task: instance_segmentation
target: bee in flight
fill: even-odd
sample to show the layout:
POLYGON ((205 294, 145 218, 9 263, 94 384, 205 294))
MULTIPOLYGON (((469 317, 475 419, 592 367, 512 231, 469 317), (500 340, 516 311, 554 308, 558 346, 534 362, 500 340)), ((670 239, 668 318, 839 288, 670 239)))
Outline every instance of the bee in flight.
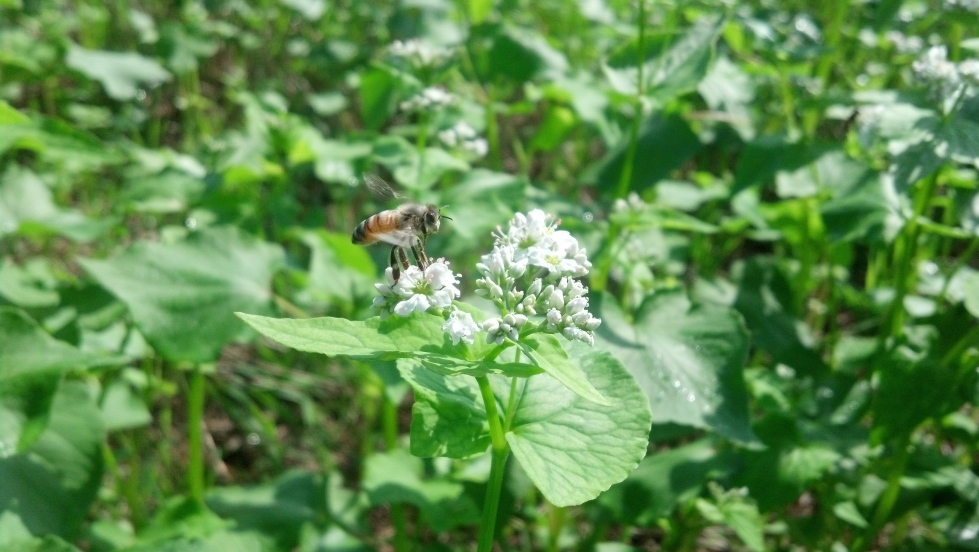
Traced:
MULTIPOLYGON (((396 284, 400 277, 402 268, 406 269, 411 266, 405 249, 410 249, 418 267, 423 270, 428 267, 429 261, 424 246, 428 236, 438 232, 442 218, 452 220, 441 215, 441 209, 433 204, 405 203, 396 208, 375 214, 362 221, 354 230, 352 236, 352 243, 367 245, 382 242, 392 245, 389 258, 393 279, 396 284)), ((377 192, 393 194, 389 187, 375 175, 368 175, 364 177, 368 186, 377 192)))

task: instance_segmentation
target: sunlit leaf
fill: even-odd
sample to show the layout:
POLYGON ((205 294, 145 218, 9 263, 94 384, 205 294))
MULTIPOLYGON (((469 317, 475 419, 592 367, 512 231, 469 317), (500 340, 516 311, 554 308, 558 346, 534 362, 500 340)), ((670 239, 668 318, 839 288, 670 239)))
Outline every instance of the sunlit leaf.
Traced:
POLYGON ((169 359, 202 362, 214 360, 223 346, 232 340, 244 337, 246 328, 234 317, 234 311, 270 312, 272 274, 283 265, 283 252, 279 246, 257 240, 234 228, 217 228, 193 233, 184 241, 176 244, 140 243, 108 260, 85 259, 80 262, 103 286, 127 304, 136 324, 154 348, 169 359))
MULTIPOLYGON (((29 449, 20 454, 0 459, 0 511, 10 510, 19 515, 29 530, 35 535, 53 534, 69 539, 75 539, 102 482, 104 432, 97 407, 84 385, 78 382, 64 382, 59 387, 51 404, 50 420, 45 430, 29 449)), ((5 360, 1 365, 9 366, 5 360)))
POLYGON ((101 83, 110 97, 122 101, 134 99, 141 87, 152 87, 171 79, 170 73, 154 60, 132 52, 125 53, 105 51, 89 50, 72 44, 68 49, 65 60, 67 66, 101 83))
POLYGON ((611 352, 628 368, 644 391, 652 409, 654 422, 684 424, 713 430, 727 438, 746 443, 756 442, 749 424, 747 408, 747 395, 742 372, 748 348, 747 333, 740 317, 734 310, 710 305, 694 305, 680 292, 659 292, 649 297, 639 309, 631 324, 610 297, 604 297, 597 303, 596 314, 604 321, 596 332, 596 346, 611 352))
POLYGON ((4 307, 0 311, 0 457, 5 457, 27 449, 40 437, 47 426, 52 415, 52 402, 63 374, 70 369, 80 369, 101 365, 119 364, 122 359, 105 355, 80 351, 74 347, 51 337, 20 311, 4 307))
POLYGON ((651 418, 648 403, 636 381, 616 359, 607 353, 594 350, 584 345, 575 344, 569 348, 573 361, 600 393, 612 403, 608 406, 594 403, 572 393, 558 381, 544 374, 527 379, 525 386, 518 383, 519 405, 506 439, 523 469, 547 499, 557 506, 577 505, 592 499, 631 473, 645 455, 651 418))

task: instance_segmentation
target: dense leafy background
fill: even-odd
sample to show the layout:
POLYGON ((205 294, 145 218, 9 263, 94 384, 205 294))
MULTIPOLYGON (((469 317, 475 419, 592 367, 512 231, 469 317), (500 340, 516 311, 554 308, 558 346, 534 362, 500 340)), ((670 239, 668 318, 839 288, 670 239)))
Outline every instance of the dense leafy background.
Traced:
MULTIPOLYGON (((436 355, 410 355, 411 334, 391 341, 390 354, 342 361, 261 341, 233 312, 292 318, 332 315, 362 329, 387 252, 350 245, 348 234, 362 218, 392 204, 361 185, 361 174, 376 172, 414 199, 445 205, 452 219, 428 245, 469 279, 492 230, 516 211, 539 207, 555 213, 590 250, 592 310, 604 319, 594 350, 571 355, 598 391, 612 397, 631 374, 648 400, 654 421, 646 457, 628 479, 579 507, 577 497, 606 488, 605 469, 635 464, 631 457, 599 462, 603 432, 592 431, 579 456, 548 457, 549 432, 587 419, 589 428, 632 424, 569 395, 564 413, 528 412, 509 437, 523 467, 511 461, 498 528, 500 541, 521 550, 870 549, 979 550, 979 372, 979 69, 979 8, 974 1, 671 3, 618 0, 146 2, 0 0, 0 550, 453 550, 473 548, 489 464, 471 405, 446 400, 479 394, 456 372, 484 373, 489 367, 448 365, 436 355), (402 104, 432 85, 456 97, 449 105, 410 112, 402 104), (487 150, 444 134, 464 120, 487 150), (430 441, 423 420, 454 429, 446 442, 430 441), (399 56, 406 43, 437 57, 399 56), (942 45, 949 61, 938 65, 931 47, 942 45)), ((539 377, 533 392, 555 401, 564 388, 539 377)))

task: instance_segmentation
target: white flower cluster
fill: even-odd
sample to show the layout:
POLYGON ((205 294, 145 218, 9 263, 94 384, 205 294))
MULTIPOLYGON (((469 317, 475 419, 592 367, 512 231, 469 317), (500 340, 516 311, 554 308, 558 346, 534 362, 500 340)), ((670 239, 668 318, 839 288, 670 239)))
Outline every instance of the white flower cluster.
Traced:
POLYGON ((462 341, 468 344, 474 343, 474 337, 481 329, 469 313, 456 309, 451 302, 461 295, 458 286, 460 276, 452 272, 447 261, 440 259, 433 262, 423 271, 413 264, 402 271, 398 281, 394 282, 393 271, 390 267, 385 271, 386 283, 374 284, 380 295, 373 300, 374 307, 380 308, 402 317, 410 316, 414 312, 425 312, 432 310, 443 314, 448 311, 449 315, 442 328, 450 337, 454 345, 462 341))
POLYGON ((487 333, 487 341, 501 343, 507 338, 516 340, 521 330, 529 325, 535 331, 563 334, 567 338, 594 344, 593 331, 602 323, 588 311, 587 288, 573 278, 585 276, 591 266, 585 251, 568 232, 556 229, 560 221, 540 210, 533 210, 526 214, 518 213, 512 219, 506 232, 498 228, 494 247, 476 266, 483 276, 476 281, 477 293, 493 301, 503 314, 483 322, 482 327, 487 333), (533 324, 528 317, 543 313, 545 319, 538 324, 533 324))
POLYGON ((388 46, 388 53, 394 57, 406 60, 416 66, 431 66, 443 61, 451 56, 451 50, 445 48, 433 46, 418 39, 413 39, 405 41, 397 40, 388 46))
POLYGON ((648 206, 636 192, 630 192, 627 198, 623 199, 622 198, 616 199, 613 205, 613 210, 616 212, 625 212, 640 213, 646 210, 648 206))
POLYGON ((449 105, 455 101, 455 97, 441 88, 437 87, 428 87, 418 94, 405 101, 401 102, 399 106, 402 111, 409 112, 418 112, 445 106, 449 105))
POLYGON ((923 80, 928 81, 934 86, 939 97, 946 98, 962 90, 964 86, 979 86, 979 61, 970 59, 957 63, 948 60, 946 46, 931 46, 921 58, 913 63, 912 68, 918 77, 923 80))
POLYGON ((922 51, 924 47, 924 42, 921 37, 912 35, 908 36, 901 32, 896 30, 890 30, 885 33, 885 39, 893 45, 898 53, 903 54, 916 54, 922 51))
POLYGON ((476 293, 489 298, 501 310, 501 314, 478 325, 470 314, 455 307, 452 301, 460 296, 458 285, 460 277, 451 270, 444 259, 435 260, 424 271, 413 265, 402 271, 399 280, 395 283, 391 267, 386 270, 386 283, 374 284, 380 295, 374 299, 374 306, 404 317, 416 312, 436 312, 447 317, 442 329, 456 345, 460 342, 473 344, 478 333, 486 332, 486 342, 502 344, 505 339, 518 340, 522 332, 560 333, 569 339, 594 344, 593 332, 602 322, 588 311, 587 288, 575 278, 586 275, 591 266, 585 251, 567 231, 557 229, 559 222, 539 209, 526 214, 518 213, 511 220, 507 231, 498 228, 494 235, 496 239, 493 250, 482 257, 476 267, 483 276, 476 281, 476 293), (541 315, 536 321, 531 321, 530 316, 541 315))
POLYGON ((488 152, 488 144, 486 140, 478 136, 476 132, 469 124, 464 121, 460 121, 449 128, 439 132, 438 136, 442 143, 451 148, 459 147, 474 154, 478 157, 484 157, 488 152))
POLYGON ((443 309, 451 307, 453 299, 460 297, 460 291, 457 286, 460 276, 452 272, 446 260, 440 259, 431 263, 424 271, 413 265, 402 271, 399 280, 395 283, 390 266, 385 273, 387 284, 374 284, 380 295, 374 299, 373 306, 380 308, 390 308, 395 315, 406 317, 415 311, 425 312, 432 308, 443 309))

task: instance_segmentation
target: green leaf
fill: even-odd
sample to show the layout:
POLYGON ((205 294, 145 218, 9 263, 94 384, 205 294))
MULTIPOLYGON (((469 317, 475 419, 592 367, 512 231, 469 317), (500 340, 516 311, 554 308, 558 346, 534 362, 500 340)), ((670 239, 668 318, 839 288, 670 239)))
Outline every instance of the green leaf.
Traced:
POLYGON ((530 356, 532 361, 546 373, 560 382, 578 396, 600 405, 609 406, 614 404, 596 389, 579 367, 569 357, 558 338, 552 335, 537 334, 521 339, 519 346, 530 356))
POLYGON ((424 467, 421 459, 410 455, 406 450, 395 450, 390 452, 373 454, 367 458, 362 486, 373 505, 407 503, 418 507, 427 525, 437 532, 447 531, 457 526, 478 523, 479 513, 471 498, 467 496, 461 483, 437 479, 423 480, 424 467))
POLYGON ((204 193, 205 185, 204 180, 181 171, 167 170, 158 174, 148 176, 142 175, 132 178, 122 197, 134 211, 154 213, 177 213, 185 211, 193 204, 199 200, 204 193))
POLYGON ((722 523, 733 529, 738 536, 751 550, 760 551, 765 550, 763 532, 765 523, 763 518, 754 504, 737 498, 730 499, 726 497, 717 504, 712 504, 702 499, 698 500, 696 504, 699 511, 710 521, 716 523, 722 523))
POLYGON ((584 345, 574 344, 569 348, 574 363, 602 395, 610 399, 613 404, 606 406, 587 400, 572 392, 561 382, 548 375, 541 375, 527 379, 523 385, 518 381, 518 407, 506 439, 523 469, 549 502, 557 506, 577 505, 594 498, 613 484, 623 480, 634 470, 646 453, 651 417, 648 402, 634 379, 620 362, 606 352, 594 350, 584 345))
POLYGON ((943 415, 961 405, 961 400, 956 393, 958 379, 952 366, 933 358, 916 358, 916 354, 903 348, 891 353, 884 369, 880 370, 880 381, 872 404, 873 422, 872 441, 879 443, 908 434, 922 422, 930 418, 943 415))
POLYGON ((140 86, 152 87, 171 79, 170 73, 154 60, 132 52, 123 53, 104 51, 89 50, 72 44, 68 49, 65 60, 67 66, 101 83, 109 96, 116 100, 123 101, 134 99, 140 86))
POLYGON ((755 99, 755 82, 751 75, 745 72, 726 55, 720 55, 716 61, 698 85, 697 90, 711 109, 715 111, 726 113, 729 118, 720 120, 732 126, 743 140, 748 141, 754 138, 756 132, 750 104, 755 99))
POLYGON ((255 531, 273 537, 280 549, 293 549, 297 546, 303 524, 315 522, 323 504, 324 487, 322 478, 309 472, 294 470, 280 475, 270 482, 250 487, 223 487, 210 490, 206 498, 207 505, 215 513, 224 518, 234 520, 236 530, 255 531))
POLYGON ((106 430, 110 432, 125 429, 148 426, 153 419, 151 414, 139 392, 124 378, 116 378, 107 385, 103 394, 100 405, 103 423, 106 430))
POLYGON ((12 259, 3 259, 0 263, 0 296, 15 305, 25 308, 54 307, 59 303, 59 295, 56 289, 57 281, 51 273, 49 266, 45 258, 38 257, 27 261, 22 267, 15 264, 12 259))
POLYGON ((700 495, 708 481, 734 469, 732 454, 719 451, 709 439, 702 440, 670 450, 652 454, 643 459, 638 468, 624 481, 615 485, 597 499, 598 504, 610 512, 616 521, 628 525, 654 526, 660 518, 669 517, 677 507, 700 495))
POLYGON ((20 311, 2 307, 0 311, 0 457, 7 457, 26 450, 38 440, 49 423, 59 381, 66 370, 121 363, 125 360, 100 354, 80 351, 69 344, 56 340, 38 327, 36 323, 20 311))
POLYGON ((465 174, 460 182, 451 187, 450 191, 441 197, 443 203, 448 204, 442 212, 454 220, 443 223, 442 230, 438 237, 444 236, 445 246, 438 250, 451 258, 474 250, 483 240, 501 221, 509 219, 521 204, 526 194, 527 183, 525 179, 509 174, 478 168, 465 174))
POLYGON ((747 333, 741 317, 731 309, 710 305, 692 305, 681 291, 656 292, 641 305, 633 323, 629 323, 610 297, 601 297, 592 311, 604 321, 596 332, 596 346, 611 352, 626 365, 646 394, 656 423, 678 423, 712 430, 729 439, 749 444, 757 442, 748 422, 747 393, 742 372, 748 349, 747 333))
POLYGON ((687 30, 681 37, 671 44, 666 44, 660 41, 649 40, 645 46, 646 51, 640 53, 634 44, 615 55, 604 69, 614 90, 622 94, 633 95, 639 88, 639 72, 636 62, 638 55, 643 57, 643 89, 646 95, 662 105, 673 98, 694 90, 707 73, 713 57, 715 44, 726 21, 720 17, 702 17, 687 30))
POLYGON ((162 543, 179 539, 194 540, 204 540, 210 537, 221 533, 232 524, 222 519, 204 505, 193 498, 176 496, 171 498, 159 507, 150 523, 139 535, 140 544, 158 546, 162 543))
POLYGON ((12 165, 0 178, 0 236, 12 233, 31 234, 57 233, 79 242, 91 241, 113 226, 116 220, 111 217, 105 217, 100 220, 89 219, 75 210, 62 209, 55 205, 51 191, 32 171, 12 165))
POLYGON ((318 230, 304 233, 301 239, 312 251, 308 275, 307 291, 314 297, 322 297, 332 301, 355 302, 359 299, 375 293, 373 284, 377 275, 377 268, 364 247, 352 243, 349 235, 318 230))
POLYGON ((445 375, 483 375, 491 373, 501 373, 516 377, 525 377, 541 372, 541 368, 525 363, 485 362, 474 360, 470 347, 462 343, 453 346, 449 337, 442 329, 444 318, 426 313, 415 313, 407 318, 392 316, 385 320, 375 317, 362 322, 330 317, 307 319, 277 319, 241 313, 235 313, 243 320, 260 333, 273 340, 298 350, 357 359, 376 359, 418 358, 429 368, 445 375))
POLYGON ((373 130, 378 130, 391 116, 394 112, 398 89, 408 89, 409 85, 404 75, 391 68, 380 66, 374 66, 364 71, 360 77, 359 89, 361 100, 361 115, 367 128, 373 130))
MULTIPOLYGON (((787 277, 775 259, 758 255, 735 265, 733 270, 738 286, 734 306, 745 319, 754 345, 770 353, 774 361, 788 365, 806 375, 823 374, 829 369, 813 346, 813 339, 807 326, 791 314, 791 288, 787 277)), ((787 205, 784 201, 778 205, 787 205)))
POLYGON ((465 458, 485 452, 490 444, 487 417, 476 379, 467 377, 447 377, 424 367, 421 362, 413 359, 400 359, 397 364, 402 377, 410 384, 414 392, 410 436, 410 450, 413 455, 421 457, 436 457, 465 458))
POLYGON ((32 122, 30 118, 13 107, 7 101, 0 100, 0 127, 15 125, 28 125, 32 122))
MULTIPOLYGON (((103 443, 104 435, 97 407, 82 382, 65 382, 60 385, 52 403, 50 422, 38 440, 24 453, 0 459, 0 512, 11 511, 19 516, 33 535, 56 535, 69 539, 75 539, 102 482, 103 443)), ((4 361, 0 366, 8 366, 4 361)))
POLYGON ((532 151, 552 151, 562 143, 569 132, 575 127, 576 123, 574 112, 570 109, 561 105, 551 105, 546 111, 544 117, 532 139, 529 146, 532 151))
MULTIPOLYGON (((783 446, 772 445, 765 450, 755 451, 751 450, 741 451, 740 456, 744 468, 735 479, 736 484, 745 485, 750 489, 750 493, 763 511, 770 511, 796 501, 803 492, 831 470, 841 455, 826 444, 820 443, 796 445, 790 442, 783 446)), ((782 419, 782 425, 776 431, 787 433, 786 422, 782 419)))
POLYGON ((85 259, 79 261, 102 285, 127 305, 137 326, 154 348, 167 358, 174 361, 206 362, 216 359, 222 347, 231 340, 243 338, 245 328, 233 317, 236 310, 268 312, 271 295, 270 285, 272 273, 284 264, 284 254, 279 246, 257 240, 234 228, 214 228, 190 234, 185 241, 173 244, 139 243, 116 257, 104 261, 85 259))
MULTIPOLYGON (((680 167, 701 148, 701 142, 684 118, 676 114, 665 114, 658 112, 646 118, 639 131, 637 147, 637 152, 655 152, 655 155, 638 153, 634 160, 629 185, 629 189, 640 193, 668 176, 670 172, 680 167)), ((624 139, 601 163, 594 180, 608 190, 614 190, 618 183, 627 158, 628 139, 624 139)))
POLYGON ((857 506, 853 501, 845 501, 833 504, 833 513, 840 519, 858 528, 863 529, 867 528, 869 524, 865 517, 862 515, 857 506))
POLYGON ((567 71, 568 62, 564 55, 549 44, 545 37, 532 28, 519 28, 505 24, 495 28, 491 46, 488 51, 487 68, 491 76, 501 76, 517 82, 526 82, 538 76, 561 75, 567 71))

